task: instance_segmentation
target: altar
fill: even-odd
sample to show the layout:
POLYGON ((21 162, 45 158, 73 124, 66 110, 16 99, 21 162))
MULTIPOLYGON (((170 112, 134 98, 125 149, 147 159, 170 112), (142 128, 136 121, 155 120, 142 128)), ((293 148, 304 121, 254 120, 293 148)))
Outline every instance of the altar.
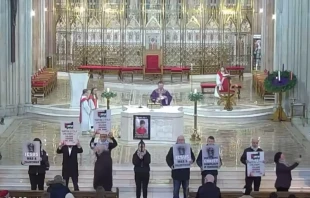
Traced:
POLYGON ((137 139, 134 139, 134 132, 135 134, 134 124, 135 120, 134 119, 135 116, 150 116, 150 124, 149 128, 150 138, 149 140, 143 140, 147 143, 175 143, 178 136, 183 135, 184 127, 184 116, 183 107, 173 106, 165 106, 159 109, 150 109, 146 107, 139 108, 139 107, 128 106, 124 106, 121 115, 121 140, 130 143, 137 143, 141 140, 137 139))

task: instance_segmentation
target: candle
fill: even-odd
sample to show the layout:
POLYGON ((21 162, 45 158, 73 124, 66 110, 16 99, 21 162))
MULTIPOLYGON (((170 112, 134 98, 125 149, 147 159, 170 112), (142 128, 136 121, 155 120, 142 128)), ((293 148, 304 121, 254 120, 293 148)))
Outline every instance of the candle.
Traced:
POLYGON ((107 88, 107 92, 111 91, 110 90, 110 88, 107 88))
POLYGON ((294 79, 293 78, 293 74, 294 73, 290 72, 290 80, 294 79))
POLYGON ((194 93, 196 94, 197 93, 197 89, 194 89, 194 93))
POLYGON ((280 71, 278 71, 278 81, 281 81, 280 71))
POLYGON ((191 72, 193 69, 193 64, 191 62, 191 72))

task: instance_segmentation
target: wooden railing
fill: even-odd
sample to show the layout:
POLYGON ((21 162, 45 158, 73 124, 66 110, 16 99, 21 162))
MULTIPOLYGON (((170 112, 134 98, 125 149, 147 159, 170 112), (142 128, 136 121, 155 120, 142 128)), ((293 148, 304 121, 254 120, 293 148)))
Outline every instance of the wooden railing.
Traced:
MULTIPOLYGON (((310 198, 310 193, 304 192, 277 192, 278 198, 288 198, 289 195, 293 194, 298 198, 310 198)), ((238 198, 242 196, 244 194, 241 192, 225 192, 227 191, 223 192, 222 191, 221 196, 223 198, 238 198)), ((254 198, 269 198, 269 196, 271 192, 252 192, 251 195, 254 198)), ((195 198, 196 196, 196 192, 189 192, 188 197, 189 198, 195 198)))

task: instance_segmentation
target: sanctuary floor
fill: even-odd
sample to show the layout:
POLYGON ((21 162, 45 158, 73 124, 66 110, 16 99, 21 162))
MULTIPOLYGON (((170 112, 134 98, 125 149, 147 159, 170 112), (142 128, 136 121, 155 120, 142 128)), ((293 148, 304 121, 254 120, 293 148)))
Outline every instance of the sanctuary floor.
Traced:
MULTIPOLYGON (((241 167, 239 160, 244 148, 249 146, 251 137, 254 136, 260 137, 261 142, 260 144, 265 153, 266 162, 267 166, 273 166, 273 157, 276 152, 281 151, 285 153, 288 161, 290 164, 300 153, 303 157, 303 161, 300 167, 309 167, 310 163, 310 154, 299 143, 296 138, 296 134, 301 134, 288 123, 280 123, 268 121, 256 121, 245 123, 241 121, 233 124, 224 122, 218 123, 211 122, 206 118, 198 118, 198 125, 203 137, 206 137, 211 135, 215 137, 217 143, 221 145, 221 153, 223 161, 223 167, 241 167)), ((62 161, 62 156, 55 153, 57 147, 59 142, 60 123, 28 116, 17 118, 11 125, 0 137, 0 150, 3 156, 0 165, 20 165, 22 144, 23 140, 30 140, 38 136, 43 141, 44 149, 48 152, 51 165, 61 165, 62 161)), ((118 166, 127 165, 131 165, 131 157, 138 145, 128 145, 119 138, 119 145, 112 153, 114 165, 118 166)), ((152 166, 166 167, 165 157, 171 145, 166 144, 150 145, 146 144, 147 148, 152 156, 152 166)), ((90 136, 80 136, 80 140, 85 152, 80 157, 80 166, 86 166, 93 165, 94 157, 89 147, 90 136)), ((185 137, 187 142, 189 142, 190 132, 192 127, 193 121, 191 116, 185 116, 185 137)), ((119 132, 120 122, 120 116, 113 116, 113 120, 112 127, 115 132, 119 132)), ((200 142, 191 143, 194 152, 197 157, 201 145, 205 143, 205 138, 200 142)))

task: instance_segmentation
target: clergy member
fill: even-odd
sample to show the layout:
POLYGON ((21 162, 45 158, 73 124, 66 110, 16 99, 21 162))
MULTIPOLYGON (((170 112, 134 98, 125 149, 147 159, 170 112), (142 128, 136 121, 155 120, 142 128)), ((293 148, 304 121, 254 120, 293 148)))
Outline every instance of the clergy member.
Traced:
POLYGON ((82 95, 80 101, 80 114, 79 121, 81 125, 81 128, 82 134, 88 132, 90 128, 90 116, 91 110, 89 106, 88 101, 89 95, 90 93, 88 89, 84 89, 82 93, 82 95))
POLYGON ((228 80, 225 76, 229 75, 228 74, 228 73, 223 66, 222 68, 221 66, 220 72, 219 70, 216 76, 216 84, 217 86, 215 87, 214 96, 218 98, 219 98, 219 95, 217 91, 217 87, 219 90, 220 91, 225 91, 227 90, 228 92, 228 84, 229 86, 228 80))
POLYGON ((158 84, 158 88, 153 91, 150 97, 151 99, 154 103, 156 102, 160 103, 164 106, 169 106, 172 100, 172 96, 171 95, 168 91, 164 89, 164 85, 163 81, 159 81, 158 84))
POLYGON ((92 130, 94 127, 94 116, 95 110, 99 108, 97 93, 97 88, 93 88, 92 87, 91 92, 88 99, 89 106, 91 110, 90 113, 90 126, 92 130))

